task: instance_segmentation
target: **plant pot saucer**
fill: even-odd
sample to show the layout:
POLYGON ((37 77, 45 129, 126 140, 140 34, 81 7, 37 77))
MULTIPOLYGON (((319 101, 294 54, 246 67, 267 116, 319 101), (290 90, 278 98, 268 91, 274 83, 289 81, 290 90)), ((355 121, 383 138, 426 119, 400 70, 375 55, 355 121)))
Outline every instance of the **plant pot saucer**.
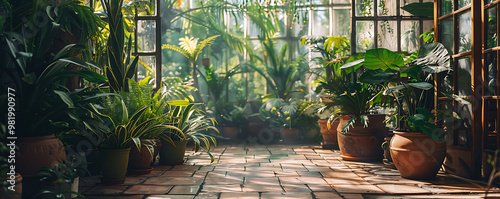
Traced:
POLYGON ((163 165, 179 165, 184 164, 184 160, 180 161, 161 161, 160 159, 160 164, 163 165))
POLYGON ((123 184, 125 182, 126 178, 121 179, 117 179, 109 180, 101 178, 101 181, 102 185, 106 185, 107 186, 112 185, 116 185, 123 184))
POLYGON ((128 169, 128 174, 131 175, 143 175, 151 173, 151 172, 153 169, 151 166, 150 168, 142 169, 128 169))

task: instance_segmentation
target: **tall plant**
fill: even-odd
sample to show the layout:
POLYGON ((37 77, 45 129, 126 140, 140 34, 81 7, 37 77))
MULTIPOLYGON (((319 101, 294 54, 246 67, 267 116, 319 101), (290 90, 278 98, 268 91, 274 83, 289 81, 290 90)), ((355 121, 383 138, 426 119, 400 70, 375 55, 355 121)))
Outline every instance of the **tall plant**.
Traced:
POLYGON ((185 37, 180 39, 179 46, 176 46, 168 44, 164 44, 161 49, 169 49, 174 50, 180 53, 186 57, 190 61, 192 72, 192 76, 194 83, 194 87, 198 89, 195 92, 197 96, 198 100, 202 102, 203 100, 199 91, 199 85, 197 71, 197 62, 199 55, 204 48, 211 45, 213 42, 220 35, 216 35, 205 39, 198 43, 199 38, 185 37))
POLYGON ((108 59, 107 65, 105 68, 105 74, 108 79, 109 88, 110 92, 117 93, 121 91, 129 92, 128 79, 131 79, 135 73, 139 59, 137 55, 131 63, 131 56, 132 38, 129 36, 127 46, 125 43, 126 35, 125 37, 124 21, 122 11, 123 0, 103 0, 104 8, 105 13, 108 15, 109 25, 109 31, 110 31, 106 50, 108 59))

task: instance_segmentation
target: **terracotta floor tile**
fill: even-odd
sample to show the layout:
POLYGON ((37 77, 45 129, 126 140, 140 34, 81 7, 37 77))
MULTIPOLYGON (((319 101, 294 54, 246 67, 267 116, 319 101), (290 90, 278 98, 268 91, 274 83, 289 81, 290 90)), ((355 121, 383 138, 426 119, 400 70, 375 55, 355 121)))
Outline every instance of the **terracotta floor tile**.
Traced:
POLYGON ((218 199, 220 195, 220 193, 213 192, 211 193, 202 192, 200 193, 196 196, 195 195, 195 199, 218 199))
POLYGON ((83 193, 83 194, 88 195, 114 195, 123 193, 129 186, 121 186, 118 185, 114 186, 97 186, 90 189, 83 193))
POLYGON ((243 191, 246 192, 281 192, 283 191, 282 187, 278 184, 274 185, 265 185, 253 184, 243 185, 243 191))
POLYGON ((304 184, 282 184, 282 186, 286 193, 287 192, 311 192, 311 190, 304 184))
POLYGON ((370 183, 366 181, 362 178, 361 177, 349 178, 334 178, 336 177, 330 178, 326 178, 326 177, 324 178, 327 183, 333 185, 369 185, 370 183))
POLYGON ((193 199, 194 197, 194 195, 153 195, 146 197, 146 199, 193 199))
POLYGON ((125 183, 121 185, 134 185, 143 183, 148 177, 142 176, 127 176, 126 179, 125 183))
POLYGON ((200 188, 200 186, 181 186, 177 185, 173 187, 168 193, 169 194, 182 195, 186 195, 197 194, 200 188))
POLYGON ((114 195, 110 196, 88 196, 85 198, 92 199, 143 199, 144 197, 144 195, 131 195, 127 196, 121 195, 114 195))
POLYGON ((153 177, 155 178, 150 178, 143 183, 146 184, 165 185, 199 185, 203 182, 204 178, 198 177, 200 178, 194 177, 153 177))
POLYGON ((281 193, 275 193, 272 192, 268 193, 262 193, 261 195, 261 199, 312 199, 312 197, 311 193, 302 192, 296 193, 291 192, 281 193))
POLYGON ((333 186, 327 185, 310 184, 308 184, 309 189, 313 191, 314 192, 329 192, 329 191, 333 192, 335 190, 331 187, 333 186))
POLYGON ((270 178, 275 177, 275 172, 271 171, 229 171, 227 174, 227 176, 244 177, 253 177, 270 178))
POLYGON ((207 177, 205 180, 205 184, 210 185, 215 185, 232 184, 243 184, 243 178, 241 177, 225 176, 227 177, 207 177))
POLYGON ((337 192, 342 193, 360 193, 358 194, 374 193, 379 194, 384 193, 383 191, 374 185, 334 185, 333 187, 337 192))
POLYGON ((221 199, 258 199, 259 197, 259 193, 257 192, 252 192, 238 193, 234 193, 224 192, 226 193, 221 193, 220 198, 221 199))
POLYGON ((184 165, 176 165, 170 170, 174 171, 179 170, 187 171, 191 171, 200 170, 198 169, 202 166, 198 166, 184 165))
POLYGON ((124 192, 124 194, 159 194, 165 194, 173 187, 171 186, 167 186, 149 185, 133 185, 124 192))
POLYGON ((344 199, 363 199, 364 197, 360 194, 341 194, 344 199))
POLYGON ((203 186, 201 190, 203 192, 241 192, 242 190, 242 189, 241 185, 237 184, 231 184, 227 185, 203 185, 203 186))
POLYGON ((342 197, 338 194, 334 192, 313 192, 313 194, 315 197, 315 199, 342 199, 342 197))
POLYGON ((279 177, 281 183, 284 184, 325 184, 326 186, 327 182, 322 178, 318 177, 279 177))
POLYGON ((279 181, 277 177, 268 178, 254 177, 245 177, 245 179, 244 184, 248 184, 265 185, 279 185, 279 181))
POLYGON ((378 187, 382 190, 390 194, 416 194, 431 193, 431 192, 422 188, 418 187, 414 185, 404 185, 386 184, 380 184, 376 186, 378 187))
POLYGON ((178 170, 175 170, 171 171, 164 171, 166 172, 161 175, 164 177, 191 177, 194 173, 196 171, 188 171, 178 170))

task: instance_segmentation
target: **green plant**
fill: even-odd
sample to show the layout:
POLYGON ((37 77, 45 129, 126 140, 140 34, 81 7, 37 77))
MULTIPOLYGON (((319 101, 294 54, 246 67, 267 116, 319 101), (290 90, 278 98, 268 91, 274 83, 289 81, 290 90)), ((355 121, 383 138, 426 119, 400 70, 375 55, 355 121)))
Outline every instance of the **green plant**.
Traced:
POLYGON ((321 53, 321 57, 315 57, 312 61, 322 65, 326 73, 326 80, 328 81, 336 76, 335 72, 339 68, 341 64, 341 60, 346 58, 349 54, 350 50, 350 41, 346 38, 341 36, 321 37, 318 38, 309 36, 311 37, 301 37, 301 45, 311 45, 310 48, 313 52, 321 53))
POLYGON ((295 120, 297 117, 297 113, 299 106, 298 101, 291 99, 286 101, 280 98, 271 98, 263 103, 259 111, 259 118, 264 121, 268 121, 271 126, 292 128, 297 127, 295 120))
POLYGON ((184 141, 193 142, 195 146, 195 151, 199 151, 201 149, 208 153, 211 158, 211 161, 215 160, 210 152, 212 142, 216 147, 216 142, 215 138, 202 132, 203 131, 213 130, 219 133, 218 129, 214 126, 217 122, 213 119, 209 118, 205 118, 205 113, 193 107, 200 104, 196 103, 191 103, 184 101, 185 103, 181 101, 174 101, 169 104, 170 108, 168 114, 168 120, 163 124, 176 127, 176 129, 171 129, 164 132, 162 137, 163 139, 167 138, 170 140, 184 141))
POLYGON ((320 118, 316 112, 314 111, 323 105, 320 102, 316 101, 312 101, 300 100, 299 103, 300 105, 298 109, 297 119, 295 121, 296 125, 301 128, 305 130, 310 129, 319 129, 318 123, 317 122, 320 118))
POLYGON ((127 45, 125 45, 125 31, 122 10, 123 0, 114 0, 110 1, 103 1, 106 15, 107 14, 109 22, 109 36, 107 40, 107 47, 106 49, 108 61, 105 70, 105 74, 108 80, 109 87, 109 91, 113 93, 118 93, 121 91, 129 92, 129 88, 128 79, 132 78, 136 71, 139 58, 137 55, 130 63, 131 58, 132 38, 133 37, 129 36, 127 45))
POLYGON ((41 168, 36 175, 41 183, 48 184, 55 184, 55 190, 43 189, 33 197, 36 198, 45 198, 50 195, 58 199, 64 199, 66 194, 75 194, 79 198, 86 198, 81 194, 71 190, 66 190, 71 187, 67 186, 71 184, 80 177, 78 174, 80 170, 87 172, 81 165, 75 165, 74 159, 70 161, 66 160, 60 161, 58 165, 53 168, 49 168, 45 167, 41 168))
POLYGON ((439 128, 431 131, 426 129, 432 126, 421 122, 434 123, 428 112, 422 109, 431 109, 433 105, 431 94, 428 89, 434 88, 432 84, 425 82, 430 80, 433 74, 450 71, 450 57, 445 47, 439 43, 432 43, 430 44, 424 44, 420 49, 405 60, 398 54, 386 49, 374 49, 366 51, 365 58, 346 64, 341 68, 359 68, 362 64, 367 70, 360 76, 359 81, 372 84, 382 84, 385 88, 383 94, 392 96, 397 107, 397 113, 392 117, 398 117, 399 124, 398 125, 399 130, 414 130, 417 132, 422 132, 437 141, 443 141, 444 137, 444 131, 439 128))
POLYGON ((214 108, 218 114, 215 117, 218 122, 219 125, 229 127, 242 127, 242 128, 246 125, 247 121, 246 116, 247 118, 247 111, 250 107, 248 104, 244 107, 240 107, 234 104, 235 103, 231 103, 220 101, 219 101, 215 104, 214 108))
POLYGON ((179 45, 180 47, 168 44, 164 44, 161 49, 169 49, 174 50, 180 53, 186 57, 190 61, 192 70, 192 77, 194 81, 194 86, 197 90, 195 92, 199 101, 203 101, 200 93, 199 92, 199 86, 197 72, 197 66, 196 62, 200 53, 205 47, 210 46, 213 42, 220 35, 216 35, 205 39, 198 44, 198 38, 186 37, 179 39, 180 41, 179 45))
POLYGON ((174 132, 181 132, 181 130, 174 126, 165 125, 158 122, 158 117, 143 118, 144 114, 150 107, 150 105, 138 108, 133 112, 129 112, 129 108, 123 99, 119 95, 114 96, 107 97, 101 104, 97 105, 91 104, 89 111, 93 113, 94 118, 101 123, 101 125, 97 124, 93 126, 87 126, 93 132, 94 132, 101 142, 99 145, 101 148, 120 149, 125 149, 134 146, 140 151, 141 146, 140 137, 149 136, 157 135, 167 141, 173 143, 169 136, 165 136, 161 132, 168 129, 174 132))

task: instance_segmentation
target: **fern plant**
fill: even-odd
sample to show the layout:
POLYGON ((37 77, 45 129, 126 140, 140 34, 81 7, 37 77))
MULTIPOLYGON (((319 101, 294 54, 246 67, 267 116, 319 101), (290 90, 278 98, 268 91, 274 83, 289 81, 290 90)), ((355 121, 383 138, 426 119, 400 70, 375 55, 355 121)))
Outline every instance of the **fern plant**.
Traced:
POLYGON ((162 45, 162 49, 169 49, 174 50, 180 53, 186 57, 190 61, 192 70, 192 77, 194 81, 194 87, 198 89, 195 92, 197 96, 198 100, 202 101, 201 95, 199 92, 199 85, 197 75, 197 65, 196 63, 200 53, 205 47, 210 46, 219 35, 214 35, 216 36, 209 37, 198 43, 199 38, 188 37, 180 38, 179 46, 169 45, 171 44, 166 44, 162 45))

